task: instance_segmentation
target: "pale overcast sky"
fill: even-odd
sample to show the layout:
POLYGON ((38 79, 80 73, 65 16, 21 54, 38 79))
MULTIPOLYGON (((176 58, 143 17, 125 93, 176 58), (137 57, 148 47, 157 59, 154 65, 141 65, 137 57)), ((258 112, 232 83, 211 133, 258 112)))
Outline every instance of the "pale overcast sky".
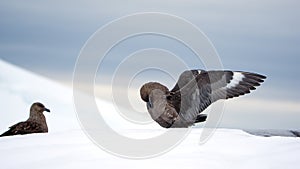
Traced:
MULTIPOLYGON (((138 12, 161 12, 179 16, 191 22, 204 32, 212 42, 218 52, 225 69, 252 71, 264 74, 268 77, 267 81, 256 91, 244 98, 254 99, 257 106, 265 106, 259 100, 268 102, 267 106, 279 105, 267 109, 263 109, 259 112, 255 112, 254 117, 265 113, 267 118, 272 115, 272 111, 282 114, 265 126, 263 122, 258 122, 259 127, 274 128, 300 128, 294 118, 300 119, 300 110, 292 110, 284 109, 292 105, 298 108, 300 98, 299 94, 300 88, 299 68, 300 58, 300 24, 299 20, 300 12, 300 2, 296 0, 231 0, 227 1, 211 0, 198 1, 194 0, 174 0, 162 1, 158 0, 148 1, 143 0, 123 1, 60 1, 56 0, 46 1, 25 1, 9 0, 0 2, 0 58, 6 61, 47 77, 65 83, 71 84, 76 59, 81 49, 89 37, 102 26, 117 18, 138 12), (291 111, 293 115, 288 118, 284 113, 279 111, 291 111), (280 107, 281 101, 284 105, 280 107)), ((125 42, 109 55, 127 56, 135 50, 152 47, 157 47, 169 50, 174 50, 183 55, 189 54, 169 39, 160 38, 158 43, 158 37, 148 36, 125 42)), ((235 127, 244 123, 248 120, 240 114, 239 124, 230 125, 228 121, 226 125, 235 127)), ((203 65, 194 65, 192 60, 189 66, 203 69, 203 65)), ((118 60, 112 60, 111 65, 117 64, 118 60)), ((260 111, 259 107, 252 111, 260 111)))

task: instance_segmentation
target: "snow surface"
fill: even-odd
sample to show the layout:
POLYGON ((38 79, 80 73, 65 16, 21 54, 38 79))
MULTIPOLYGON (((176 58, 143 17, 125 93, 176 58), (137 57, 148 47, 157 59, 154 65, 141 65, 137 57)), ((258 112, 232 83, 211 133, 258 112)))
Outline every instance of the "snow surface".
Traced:
MULTIPOLYGON (((77 121, 72 99, 72 90, 50 81, 44 78, 6 63, 0 60, 0 105, 1 109, 0 114, 1 119, 0 124, 0 132, 4 132, 10 126, 19 121, 28 119, 28 111, 32 102, 39 101, 43 103, 52 110, 50 114, 45 113, 49 128, 49 133, 41 134, 35 134, 0 138, 0 169, 42 169, 50 168, 63 169, 70 168, 74 169, 89 168, 165 168, 186 168, 190 169, 195 168, 216 169, 232 169, 236 168, 241 169, 266 169, 299 168, 300 152, 300 139, 292 137, 262 137, 251 135, 240 130, 228 129, 218 129, 215 133, 205 144, 199 145, 199 139, 202 129, 200 128, 194 128, 185 140, 175 148, 163 155, 149 159, 139 160, 126 159, 114 156, 101 149, 94 144, 86 137, 77 121)), ((118 129, 125 135, 142 135, 151 136, 166 130, 153 123, 153 128, 147 129, 131 126, 123 130, 118 129)), ((106 112, 118 114, 111 104, 100 100, 97 101, 106 112)), ((109 121, 113 124, 128 125, 124 123, 114 116, 109 121)))
POLYGON ((198 142, 201 129, 194 130, 183 143, 166 154, 158 157, 144 160, 133 160, 120 158, 109 154, 103 151, 90 142, 81 131, 77 130, 68 131, 46 134, 41 134, 1 138, 0 145, 1 168, 32 169, 48 168, 51 169, 69 168, 73 169, 88 168, 130 168, 134 169, 147 168, 200 168, 211 169, 218 168, 222 169, 226 168, 231 169, 235 168, 244 169, 266 169, 299 168, 300 148, 299 139, 295 138, 281 137, 268 137, 268 138, 249 135, 239 130, 219 129, 211 139, 205 145, 199 145, 198 142))

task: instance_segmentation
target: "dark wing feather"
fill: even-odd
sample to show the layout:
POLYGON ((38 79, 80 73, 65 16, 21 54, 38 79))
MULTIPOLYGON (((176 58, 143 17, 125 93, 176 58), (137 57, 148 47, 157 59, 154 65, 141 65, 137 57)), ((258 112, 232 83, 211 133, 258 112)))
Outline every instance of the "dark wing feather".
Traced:
POLYGON ((26 121, 24 122, 20 122, 10 127, 8 131, 7 131, 1 135, 0 136, 0 137, 7 136, 16 135, 20 135, 34 133, 42 133, 43 131, 43 130, 40 124, 32 121, 26 121))
MULTIPOLYGON (((178 81, 175 86, 171 91, 169 96, 167 97, 169 101, 180 115, 186 125, 190 125, 195 122, 204 120, 197 120, 200 119, 204 119, 198 115, 204 110, 211 104, 216 101, 220 99, 226 99, 240 96, 250 92, 250 90, 255 90, 255 87, 260 85, 266 77, 258 74, 246 72, 219 71, 190 70, 192 71, 186 71, 181 74, 178 81)), ((178 126, 183 124, 182 123, 178 124, 178 126)))
POLYGON ((264 83, 265 76, 253 73, 245 72, 233 72, 232 76, 230 77, 230 81, 226 83, 226 84, 214 89, 211 94, 213 102, 218 100, 221 99, 227 99, 240 96, 245 94, 250 93, 251 90, 255 90, 263 81, 264 83))

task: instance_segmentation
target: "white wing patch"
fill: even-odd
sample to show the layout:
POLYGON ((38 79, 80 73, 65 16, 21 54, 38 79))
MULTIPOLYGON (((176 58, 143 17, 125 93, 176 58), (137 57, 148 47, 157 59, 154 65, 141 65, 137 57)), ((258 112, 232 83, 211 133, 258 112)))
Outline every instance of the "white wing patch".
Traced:
POLYGON ((231 88, 236 87, 239 83, 240 82, 244 80, 242 79, 246 77, 240 72, 234 72, 233 74, 233 78, 232 79, 226 86, 226 88, 231 88))
POLYGON ((197 70, 199 75, 200 74, 201 74, 202 71, 201 70, 197 70))

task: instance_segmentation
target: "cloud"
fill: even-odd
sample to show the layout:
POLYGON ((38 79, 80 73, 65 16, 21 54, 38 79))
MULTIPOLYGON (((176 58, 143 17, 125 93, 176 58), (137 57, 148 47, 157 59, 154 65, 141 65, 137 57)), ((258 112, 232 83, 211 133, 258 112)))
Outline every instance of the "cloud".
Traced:
POLYGON ((300 127, 298 126, 299 122, 298 120, 300 117, 300 106, 297 101, 289 100, 271 100, 252 97, 248 95, 248 97, 237 98, 235 99, 229 100, 225 102, 225 110, 223 116, 222 122, 221 122, 220 126, 225 127, 233 128, 266 129, 297 129, 300 127))

